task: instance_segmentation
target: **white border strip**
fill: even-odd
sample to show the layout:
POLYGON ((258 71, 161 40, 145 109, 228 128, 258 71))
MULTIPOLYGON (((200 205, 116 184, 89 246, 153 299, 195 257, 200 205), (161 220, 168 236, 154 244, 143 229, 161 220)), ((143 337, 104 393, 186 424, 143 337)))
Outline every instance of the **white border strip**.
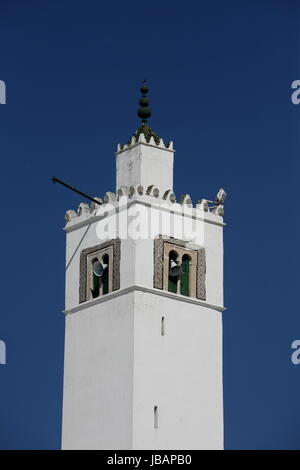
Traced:
POLYGON ((72 308, 63 311, 64 315, 69 315, 85 309, 92 306, 102 303, 125 294, 137 291, 154 294, 188 303, 190 303, 203 306, 222 312, 226 310, 226 307, 219 306, 207 303, 207 302, 199 299, 187 297, 181 295, 158 289, 144 287, 142 286, 135 285, 129 287, 112 292, 101 297, 84 302, 72 308))

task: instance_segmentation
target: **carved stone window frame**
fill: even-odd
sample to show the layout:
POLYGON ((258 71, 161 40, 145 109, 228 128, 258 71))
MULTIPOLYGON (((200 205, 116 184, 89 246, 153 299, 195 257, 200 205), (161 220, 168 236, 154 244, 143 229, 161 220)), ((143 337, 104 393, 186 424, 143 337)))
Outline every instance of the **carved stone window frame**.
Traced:
MULTIPOLYGON (((175 251, 178 256, 177 261, 181 264, 184 255, 189 255, 190 259, 190 263, 189 264, 190 268, 189 277, 189 290, 190 292, 189 297, 196 297, 196 288, 197 266, 197 250, 176 244, 168 242, 164 242, 163 265, 163 290, 168 290, 169 268, 169 256, 171 251, 175 251)), ((177 293, 180 294, 181 286, 181 281, 179 278, 177 285, 177 293)))
POLYGON ((192 248, 190 242, 172 238, 166 238, 161 235, 154 240, 154 260, 153 283, 154 288, 163 290, 167 290, 167 280, 166 263, 164 263, 164 259, 173 248, 176 252, 176 246, 182 253, 183 249, 189 256, 193 252, 195 253, 193 259, 197 258, 197 264, 195 268, 196 282, 196 292, 192 291, 189 297, 194 297, 202 300, 206 300, 206 289, 205 285, 206 277, 206 263, 205 248, 202 247, 198 249, 192 248))
MULTIPOLYGON (((93 264, 93 260, 96 259, 101 263, 103 262, 103 258, 106 254, 109 260, 108 267, 108 293, 112 292, 113 274, 113 265, 114 259, 113 246, 111 245, 101 249, 101 250, 87 254, 87 270, 86 293, 86 299, 89 300, 93 299, 92 292, 94 288, 93 264)), ((99 296, 103 295, 103 288, 102 279, 101 277, 100 282, 99 296)))
POLYGON ((105 253, 113 253, 110 260, 111 272, 111 276, 110 287, 109 292, 117 290, 120 288, 120 267, 121 245, 121 240, 117 238, 115 239, 106 241, 98 245, 82 250, 80 254, 80 268, 79 291, 79 303, 86 302, 84 301, 90 300, 89 296, 87 295, 88 291, 87 289, 90 282, 90 273, 88 273, 88 265, 93 257, 101 256, 105 253))

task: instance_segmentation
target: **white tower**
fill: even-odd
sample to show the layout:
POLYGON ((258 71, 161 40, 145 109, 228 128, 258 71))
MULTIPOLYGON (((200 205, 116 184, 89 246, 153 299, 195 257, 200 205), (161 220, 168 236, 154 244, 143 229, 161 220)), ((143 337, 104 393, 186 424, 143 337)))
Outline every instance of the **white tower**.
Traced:
POLYGON ((116 154, 117 176, 117 193, 107 192, 100 205, 80 203, 78 211, 67 211, 66 216, 67 251, 66 256, 66 326, 62 442, 63 449, 223 449, 222 330, 223 292, 223 194, 219 192, 214 209, 204 199, 193 207, 189 195, 183 195, 177 204, 173 189, 173 143, 166 144, 150 129, 145 120, 147 113, 147 87, 143 84, 140 114, 144 122, 127 145, 119 146, 116 154))

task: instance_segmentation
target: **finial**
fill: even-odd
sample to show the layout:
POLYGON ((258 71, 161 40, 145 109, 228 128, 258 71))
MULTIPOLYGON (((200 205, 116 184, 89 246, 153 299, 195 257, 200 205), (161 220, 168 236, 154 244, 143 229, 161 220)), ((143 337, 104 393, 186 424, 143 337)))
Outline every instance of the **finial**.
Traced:
POLYGON ((147 117, 148 119, 151 115, 151 109, 148 107, 149 103, 149 99, 147 98, 148 88, 146 84, 146 79, 142 80, 142 85, 140 89, 142 96, 139 101, 140 106, 137 113, 140 118, 142 119, 142 123, 145 124, 147 123, 147 117))
POLYGON ((216 196, 215 197, 214 202, 218 205, 223 205, 225 200, 227 196, 227 194, 225 190, 221 187, 218 192, 216 196))

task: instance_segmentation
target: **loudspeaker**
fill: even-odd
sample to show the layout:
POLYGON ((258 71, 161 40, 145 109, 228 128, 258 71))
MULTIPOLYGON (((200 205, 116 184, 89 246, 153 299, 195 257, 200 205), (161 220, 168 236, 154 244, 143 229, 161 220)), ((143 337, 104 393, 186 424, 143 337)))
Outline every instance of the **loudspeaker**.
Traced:
POLYGON ((179 265, 173 260, 171 260, 170 265, 169 273, 170 277, 179 277, 181 274, 182 273, 182 269, 181 265, 179 265))
POLYGON ((97 277, 101 277, 103 275, 104 271, 107 267, 108 266, 107 264, 103 264, 96 260, 93 264, 93 272, 97 277))

